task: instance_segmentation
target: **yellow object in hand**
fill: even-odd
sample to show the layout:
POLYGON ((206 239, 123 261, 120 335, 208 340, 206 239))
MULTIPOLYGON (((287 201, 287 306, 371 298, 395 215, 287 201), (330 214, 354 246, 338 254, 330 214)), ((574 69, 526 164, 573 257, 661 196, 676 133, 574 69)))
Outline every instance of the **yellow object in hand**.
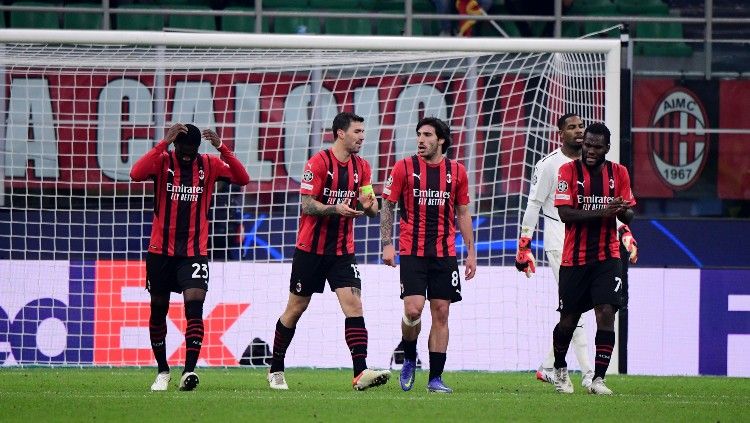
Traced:
POLYGON ((374 192, 372 185, 368 185, 360 187, 360 194, 363 196, 368 196, 375 193, 374 192))

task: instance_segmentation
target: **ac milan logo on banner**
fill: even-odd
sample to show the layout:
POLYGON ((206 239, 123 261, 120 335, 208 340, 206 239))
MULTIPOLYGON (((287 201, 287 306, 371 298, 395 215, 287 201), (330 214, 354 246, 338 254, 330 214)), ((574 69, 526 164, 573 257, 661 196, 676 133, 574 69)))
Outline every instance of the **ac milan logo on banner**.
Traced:
POLYGON ((696 182, 707 161, 709 142, 709 138, 705 132, 705 128, 709 126, 706 112, 703 105, 695 94, 683 87, 677 87, 666 93, 656 104, 652 116, 651 123, 655 128, 672 129, 672 132, 653 133, 649 134, 649 141, 652 163, 664 182, 671 188, 675 190, 685 190, 696 182))

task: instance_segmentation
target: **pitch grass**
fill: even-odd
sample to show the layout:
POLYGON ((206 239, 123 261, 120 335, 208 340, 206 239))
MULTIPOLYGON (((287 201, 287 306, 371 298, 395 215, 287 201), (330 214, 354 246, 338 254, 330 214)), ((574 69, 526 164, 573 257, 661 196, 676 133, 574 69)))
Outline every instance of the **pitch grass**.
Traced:
POLYGON ((711 422, 748 421, 750 414, 750 379, 716 377, 663 377, 609 376, 607 383, 615 393, 613 397, 590 396, 580 386, 580 376, 573 375, 576 391, 573 395, 557 394, 551 385, 535 381, 533 373, 448 372, 443 379, 456 391, 451 395, 427 393, 425 389, 427 374, 419 371, 413 391, 404 392, 399 388, 397 371, 387 385, 362 392, 351 390, 351 370, 287 369, 290 391, 273 391, 268 388, 265 369, 230 368, 224 369, 197 369, 202 381, 194 392, 180 392, 177 387, 180 371, 174 368, 170 391, 150 393, 149 388, 155 376, 154 368, 5 368, 0 371, 0 422, 114 421, 253 422, 325 421, 413 422, 550 421, 642 422, 688 421, 711 422))

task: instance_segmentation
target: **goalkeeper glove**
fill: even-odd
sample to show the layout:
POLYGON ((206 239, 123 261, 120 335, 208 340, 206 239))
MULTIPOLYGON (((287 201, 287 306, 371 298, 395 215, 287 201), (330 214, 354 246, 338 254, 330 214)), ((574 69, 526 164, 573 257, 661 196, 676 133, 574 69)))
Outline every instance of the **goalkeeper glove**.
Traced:
POLYGON ((519 239, 517 253, 515 261, 515 265, 518 271, 524 272, 529 279, 534 272, 535 274, 535 259, 530 249, 531 239, 530 237, 522 235, 519 239))
POLYGON ((625 223, 618 228, 618 232, 620 236, 620 239, 626 250, 629 254, 629 259, 630 263, 635 264, 638 258, 638 250, 637 243, 629 227, 625 223))

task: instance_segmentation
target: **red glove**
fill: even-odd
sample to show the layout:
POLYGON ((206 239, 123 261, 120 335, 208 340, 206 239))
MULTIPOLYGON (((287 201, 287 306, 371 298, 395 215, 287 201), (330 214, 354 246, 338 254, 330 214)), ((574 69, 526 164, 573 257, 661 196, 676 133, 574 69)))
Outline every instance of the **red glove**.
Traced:
POLYGON ((515 265, 518 271, 525 272, 527 277, 530 278, 533 273, 535 273, 535 259, 530 249, 531 239, 530 237, 521 236, 519 239, 517 253, 515 261, 515 265))
POLYGON ((630 263, 635 264, 638 258, 638 250, 637 243, 629 227, 625 223, 618 228, 618 232, 620 236, 620 239, 626 250, 629 254, 629 259, 630 263))

